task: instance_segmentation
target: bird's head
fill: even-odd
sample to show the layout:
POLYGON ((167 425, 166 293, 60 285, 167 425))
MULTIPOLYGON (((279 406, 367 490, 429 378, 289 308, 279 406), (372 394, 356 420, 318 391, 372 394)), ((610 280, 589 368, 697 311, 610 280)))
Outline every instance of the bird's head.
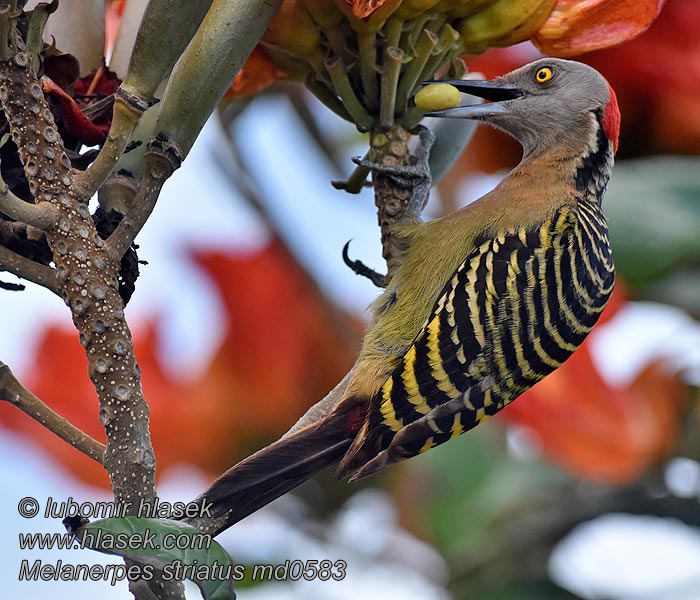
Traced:
POLYGON ((614 152, 617 148, 620 116, 615 94, 605 78, 592 67, 578 62, 560 59, 543 58, 493 80, 477 80, 449 81, 457 90, 492 101, 485 104, 463 106, 427 113, 427 116, 474 119, 484 121, 514 137, 522 144, 526 156, 540 154, 553 147, 570 147, 572 151, 580 150, 583 142, 588 150, 594 151, 598 144, 597 140, 600 130, 606 135, 614 152))

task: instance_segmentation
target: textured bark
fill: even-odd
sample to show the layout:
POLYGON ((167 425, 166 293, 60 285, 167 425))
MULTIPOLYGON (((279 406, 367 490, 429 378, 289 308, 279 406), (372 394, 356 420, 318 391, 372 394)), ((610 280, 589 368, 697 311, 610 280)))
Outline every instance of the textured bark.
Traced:
MULTIPOLYGON (((387 263, 387 282, 400 262, 400 253, 394 244, 391 226, 397 223, 402 217, 411 198, 411 190, 405 187, 398 186, 391 178, 379 172, 374 172, 373 178, 375 201, 378 211, 378 221, 381 228, 381 239, 383 251, 383 256, 387 263)), ((389 166, 401 166, 409 164, 409 150, 407 142, 407 132, 398 125, 386 131, 370 134, 370 151, 367 159, 373 163, 389 166)))
MULTIPOLYGON (((134 515, 141 499, 152 502, 155 498, 155 459, 149 431, 149 409, 142 392, 140 371, 135 358, 130 330, 125 319, 122 301, 118 293, 119 260, 111 257, 104 242, 97 233, 87 204, 92 191, 82 193, 76 192, 71 165, 38 81, 31 68, 31 60, 20 37, 13 31, 10 36, 11 59, 0 63, 0 102, 9 122, 13 140, 17 145, 31 192, 38 204, 46 203, 57 208, 57 220, 46 229, 46 236, 54 257, 57 291, 69 307, 88 361, 88 371, 99 397, 99 417, 106 431, 107 443, 104 459, 116 501, 130 503, 134 515)), ((182 597, 178 586, 153 582, 160 597, 182 597)), ((150 594, 140 592, 144 583, 132 584, 132 589, 144 597, 150 594)))
POLYGON ((100 401, 99 417, 106 430, 108 440, 105 463, 111 478, 116 501, 155 496, 155 460, 148 427, 149 410, 142 393, 139 369, 134 356, 131 335, 125 319, 117 281, 119 264, 107 254, 104 242, 97 233, 87 205, 89 198, 79 196, 73 191, 71 166, 40 86, 29 65, 30 61, 21 41, 17 41, 18 49, 11 60, 0 66, 0 100, 10 123, 13 140, 18 147, 32 194, 41 202, 47 202, 58 208, 59 220, 45 232, 56 264, 56 289, 69 307, 88 359, 90 377, 97 390, 100 401))
POLYGON ((0 399, 10 403, 86 455, 103 465, 104 445, 90 437, 54 411, 20 383, 7 365, 0 361, 0 399))

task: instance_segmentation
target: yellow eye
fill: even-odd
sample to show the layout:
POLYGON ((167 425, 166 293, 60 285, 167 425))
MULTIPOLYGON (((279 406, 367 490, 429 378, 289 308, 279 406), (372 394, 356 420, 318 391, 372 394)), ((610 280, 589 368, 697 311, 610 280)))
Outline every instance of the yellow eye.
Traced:
POLYGON ((551 68, 547 67, 543 67, 538 69, 535 75, 535 78, 538 83, 544 83, 550 80, 553 76, 553 72, 551 68))

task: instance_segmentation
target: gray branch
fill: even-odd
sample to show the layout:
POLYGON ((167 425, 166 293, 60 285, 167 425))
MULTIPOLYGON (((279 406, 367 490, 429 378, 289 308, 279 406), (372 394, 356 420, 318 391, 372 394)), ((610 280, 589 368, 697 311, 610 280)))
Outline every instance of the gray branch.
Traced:
POLYGON ((0 361, 0 399, 8 402, 26 414, 78 450, 99 463, 104 464, 105 446, 72 424, 53 410, 20 383, 7 365, 0 361))
POLYGON ((0 246, 0 271, 5 271, 46 288, 60 296, 57 286, 54 269, 46 265, 43 265, 16 253, 1 245, 0 246))
POLYGON ((53 206, 46 202, 42 202, 38 205, 24 201, 11 192, 8 186, 0 175, 0 212, 15 220, 32 226, 44 231, 56 223, 58 219, 58 213, 53 206))

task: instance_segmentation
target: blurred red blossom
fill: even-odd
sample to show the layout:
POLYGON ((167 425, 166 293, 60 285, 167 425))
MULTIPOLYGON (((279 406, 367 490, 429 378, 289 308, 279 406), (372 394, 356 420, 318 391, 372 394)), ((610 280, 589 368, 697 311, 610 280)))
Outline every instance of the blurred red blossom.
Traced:
MULTIPOLYGON (((619 158, 666 153, 700 154, 700 33, 700 3, 695 0, 667 0, 663 10, 645 33, 621 46, 587 53, 576 58, 599 70, 608 80, 616 92, 622 115, 622 124, 619 151, 619 158)), ((479 128, 469 152, 465 153, 453 174, 453 178, 471 171, 493 172, 511 167, 519 156, 519 146, 504 135, 487 128, 479 128)), ((523 46, 491 50, 479 56, 466 57, 470 70, 482 72, 489 79, 523 65, 539 56, 533 50, 523 46)), ((453 181, 444 185, 447 190, 456 187, 453 181)))
MULTIPOLYGON (((244 255, 225 252, 196 252, 193 259, 213 279, 228 319, 223 342, 204 371, 192 381, 179 378, 164 366, 158 351, 161 323, 153 319, 134 328, 135 351, 143 374, 143 388, 150 407, 151 434, 160 474, 170 465, 187 462, 196 465, 214 477, 257 447, 284 432, 308 407, 328 392, 351 366, 359 343, 360 326, 326 302, 303 270, 280 243, 273 243, 260 251, 244 255)), ((34 356, 34 369, 22 376, 23 383, 51 407, 87 433, 103 442, 105 433, 97 417, 98 405, 95 390, 87 375, 86 358, 73 329, 51 325, 42 334, 34 356)), ((101 467, 6 403, 0 403, 0 424, 33 437, 72 472, 95 485, 108 486, 107 474, 101 467)))
POLYGON ((533 43, 545 54, 562 57, 572 56, 593 50, 610 47, 632 39, 646 30, 659 14, 666 0, 557 0, 555 7, 547 20, 532 38, 533 43))

